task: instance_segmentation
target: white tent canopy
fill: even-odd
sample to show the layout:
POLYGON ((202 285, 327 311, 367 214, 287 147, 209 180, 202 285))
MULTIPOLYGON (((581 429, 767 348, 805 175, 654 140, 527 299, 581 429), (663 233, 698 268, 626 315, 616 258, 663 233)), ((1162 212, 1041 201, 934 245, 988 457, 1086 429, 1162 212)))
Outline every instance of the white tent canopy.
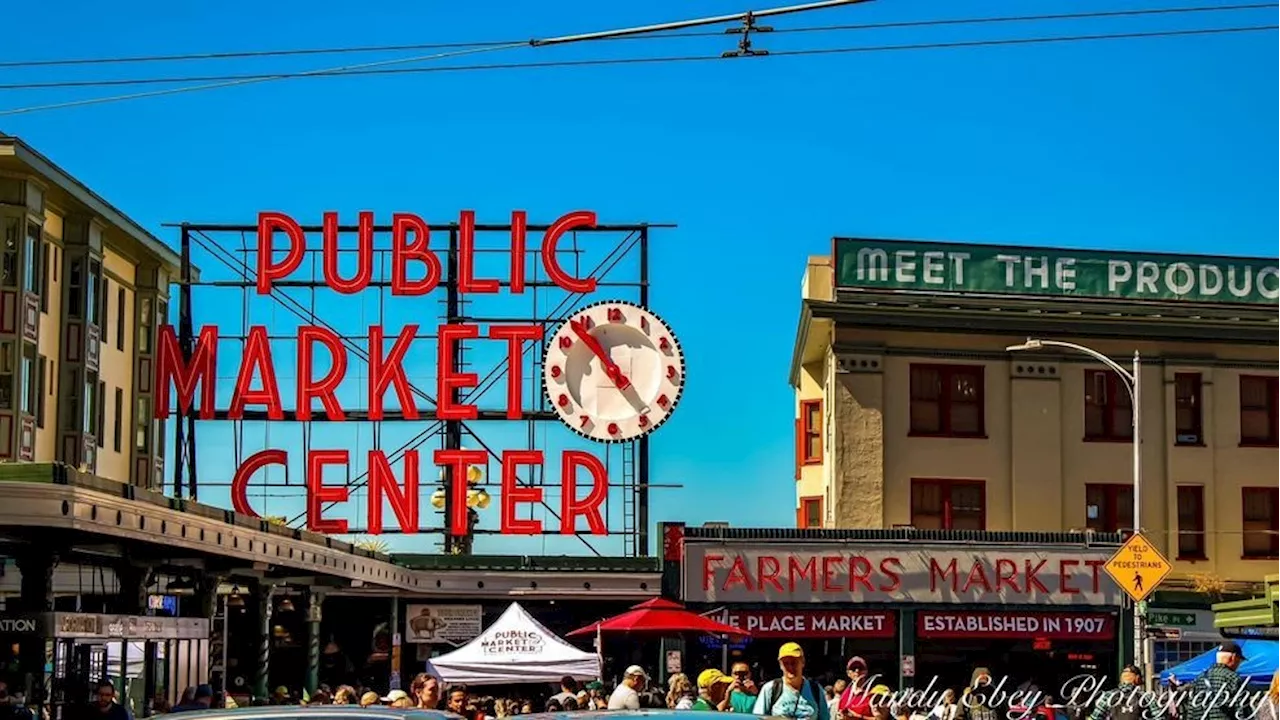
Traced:
POLYGON ((468 643, 454 651, 430 660, 431 664, 445 682, 473 685, 546 682, 555 683, 567 675, 577 679, 593 679, 599 677, 599 661, 595 654, 580 650, 552 633, 524 610, 518 603, 512 603, 497 621, 468 643))

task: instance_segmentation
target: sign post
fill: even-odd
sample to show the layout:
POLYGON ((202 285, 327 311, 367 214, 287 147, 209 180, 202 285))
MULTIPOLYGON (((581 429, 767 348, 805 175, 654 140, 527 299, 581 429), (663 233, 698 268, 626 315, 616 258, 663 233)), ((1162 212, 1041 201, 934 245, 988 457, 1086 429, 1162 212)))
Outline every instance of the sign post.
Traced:
MULTIPOLYGON (((1145 647, 1147 631, 1143 616, 1146 612, 1145 601, 1172 570, 1171 563, 1139 532, 1135 532, 1102 568, 1133 601, 1135 617, 1135 659, 1147 653, 1137 653, 1136 649, 1145 647)), ((1146 662, 1141 662, 1144 673, 1144 685, 1150 686, 1151 673, 1146 662)), ((1135 452, 1135 489, 1137 485, 1136 478, 1140 476, 1136 471, 1137 461, 1135 452)), ((1135 491, 1135 515, 1138 495, 1135 491)))

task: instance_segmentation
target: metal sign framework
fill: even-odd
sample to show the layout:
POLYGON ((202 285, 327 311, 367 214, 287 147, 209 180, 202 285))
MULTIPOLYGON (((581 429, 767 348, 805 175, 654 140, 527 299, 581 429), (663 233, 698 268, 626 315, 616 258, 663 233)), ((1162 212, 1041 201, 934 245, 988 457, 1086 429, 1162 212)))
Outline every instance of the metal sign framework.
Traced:
MULTIPOLYGON (((350 420, 372 427, 373 448, 385 450, 392 462, 435 439, 447 450, 474 444, 500 462, 500 452, 483 439, 478 427, 491 422, 523 422, 528 449, 537 449, 538 429, 549 422, 568 435, 541 388, 542 348, 556 326, 594 298, 565 292, 539 273, 541 249, 529 245, 525 263, 533 275, 525 281, 526 291, 520 304, 529 312, 485 313, 483 307, 488 296, 462 293, 459 288, 459 228, 456 223, 430 225, 437 241, 447 233, 446 248, 435 249, 444 271, 434 298, 442 301, 439 323, 536 324, 543 328, 544 343, 526 343, 519 370, 522 378, 534 378, 523 393, 523 420, 508 421, 504 411, 481 407, 477 421, 437 420, 434 396, 411 381, 411 394, 427 403, 417 420, 405 421, 401 412, 388 409, 383 420, 368 420, 367 409, 343 409, 350 420), (415 436, 393 449, 382 448, 382 428, 387 423, 414 422, 415 436)), ((263 296, 305 324, 334 329, 317 306, 320 293, 332 293, 323 280, 320 265, 320 225, 303 225, 308 241, 300 279, 277 281, 269 296, 257 295, 256 225, 182 223, 177 333, 183 357, 189 363, 195 348, 197 328, 193 290, 238 291, 242 310, 238 334, 224 328, 218 341, 243 344, 248 334, 250 299, 263 296), (200 279, 195 278, 193 254, 200 253, 200 279)), ((649 300, 649 231, 674 225, 628 224, 579 229, 566 236, 557 255, 570 255, 575 276, 597 278, 596 299, 632 300, 647 308, 649 300), (633 265, 634 276, 624 274, 633 265)), ((622 535, 625 555, 638 556, 649 553, 650 443, 647 436, 632 442, 598 446, 609 475, 609 496, 604 506, 621 501, 621 528, 610 527, 610 535, 622 535)), ((237 463, 245 446, 246 421, 266 420, 266 411, 245 411, 243 420, 230 420, 220 407, 212 420, 199 420, 194 406, 184 413, 171 408, 176 419, 173 476, 173 496, 196 498, 201 487, 231 487, 230 476, 201 480, 197 468, 197 426, 209 422, 232 423, 237 463)), ((376 292, 379 326, 385 318, 388 300, 411 301, 390 296, 390 225, 374 225, 374 277, 359 299, 376 292)), ((510 239, 511 224, 476 224, 476 256, 508 252, 501 239, 510 239)), ((498 363, 479 374, 480 382, 467 393, 452 389, 456 402, 472 402, 507 378, 506 363, 498 363)), ((476 536, 498 531, 476 527, 474 511, 470 534, 456 537, 436 527, 421 532, 442 534, 445 553, 470 554, 476 536)), ((284 423, 302 426, 302 448, 310 447, 314 424, 328 422, 323 413, 298 421, 295 409, 286 411, 284 423)), ((367 338, 348 334, 341 338, 350 359, 368 366, 367 338)), ((440 485, 445 497, 444 518, 450 516, 454 482, 468 482, 448 467, 442 469, 440 485)), ((254 481, 254 488, 282 497, 305 486, 289 482, 287 471, 284 482, 254 481)), ((466 343, 457 343, 449 359, 453 370, 468 370, 466 343)), ((354 496, 367 486, 368 470, 348 475, 345 485, 354 496)), ((543 486, 543 468, 531 466, 518 485, 543 486)), ((601 555, 589 536, 576 535, 589 552, 601 555)), ((272 343, 297 343, 296 338, 272 333, 272 343)), ((543 498, 542 512, 558 520, 557 511, 543 498)), ((354 224, 339 227, 342 239, 358 230, 354 224)), ((493 494, 497 485, 486 476, 480 485, 493 494)), ((529 224, 529 233, 543 233, 548 226, 529 224)), ((342 245, 338 253, 354 254, 356 248, 342 245)), ((287 518, 295 527, 306 513, 287 518)), ((504 293, 510 278, 499 280, 504 293)))

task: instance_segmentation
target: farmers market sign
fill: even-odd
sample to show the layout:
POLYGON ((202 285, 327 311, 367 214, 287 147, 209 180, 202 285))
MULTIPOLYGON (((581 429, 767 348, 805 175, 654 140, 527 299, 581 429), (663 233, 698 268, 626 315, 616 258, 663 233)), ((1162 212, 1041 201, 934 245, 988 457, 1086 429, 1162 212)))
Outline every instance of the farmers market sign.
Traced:
POLYGON ((1274 305, 1280 296, 1280 276, 1275 259, 1149 254, 980 245, 849 239, 835 240, 835 285, 841 289, 973 293, 1011 296, 1071 296, 1097 299, 1186 301, 1190 302, 1274 305))

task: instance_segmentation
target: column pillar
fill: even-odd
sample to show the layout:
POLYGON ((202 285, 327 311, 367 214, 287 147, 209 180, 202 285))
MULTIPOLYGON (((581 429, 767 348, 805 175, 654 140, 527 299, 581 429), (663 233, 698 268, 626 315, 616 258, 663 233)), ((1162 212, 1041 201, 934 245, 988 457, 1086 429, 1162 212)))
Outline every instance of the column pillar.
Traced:
POLYGON ((401 623, 399 613, 400 597, 392 597, 390 603, 390 619, 389 623, 392 637, 392 643, 390 659, 389 690, 401 689, 402 645, 401 623))
POLYGON ((221 602, 218 590, 224 578, 218 575, 204 574, 198 577, 195 600, 198 607, 199 617, 210 619, 210 632, 208 646, 208 662, 209 674, 208 681, 215 691, 225 691, 225 671, 224 660, 226 637, 226 616, 225 603, 221 602))
POLYGON ((270 697, 269 681, 270 677, 270 660, 272 640, 272 620, 274 585, 259 583, 257 595, 259 602, 259 628, 260 632, 257 665, 255 671, 253 693, 256 698, 266 699, 270 697))
POLYGON ((317 690, 319 683, 319 672, 321 643, 321 626, 324 595, 322 591, 310 587, 307 592, 307 633, 308 637, 307 664, 305 687, 308 694, 313 695, 317 690))
POLYGON ((116 564, 115 571, 120 590, 118 596, 113 603, 113 610, 119 614, 139 616, 145 615, 147 607, 147 591, 153 576, 152 569, 148 567, 125 562, 116 564))
POLYGON ((886 393, 883 356, 875 353, 832 354, 828 354, 825 377, 829 396, 825 404, 831 428, 829 445, 827 455, 827 484, 831 489, 832 517, 837 528, 878 528, 909 522, 909 517, 891 516, 888 508, 910 508, 909 488, 885 484, 885 447, 884 400, 886 393))
MULTIPOLYGON (((55 554, 46 550, 29 548, 16 555, 15 560, 21 576, 20 583, 19 611, 33 613, 53 612, 54 607, 53 576, 58 560, 55 554)), ((44 672, 46 656, 53 646, 53 640, 33 638, 20 641, 18 657, 23 689, 30 703, 43 707, 49 696, 49 679, 44 672)))
POLYGON ((914 674, 910 677, 906 677, 902 671, 902 658, 915 655, 916 625, 916 615, 914 609, 902 609, 898 611, 899 657, 898 675, 899 679, 897 687, 902 688, 914 685, 914 674))

